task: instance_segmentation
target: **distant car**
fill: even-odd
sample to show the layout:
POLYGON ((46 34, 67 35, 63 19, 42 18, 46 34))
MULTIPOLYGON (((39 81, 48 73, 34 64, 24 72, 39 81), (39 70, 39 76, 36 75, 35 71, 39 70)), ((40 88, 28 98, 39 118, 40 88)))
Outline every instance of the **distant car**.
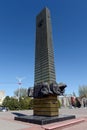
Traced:
POLYGON ((0 107, 0 111, 4 112, 8 111, 8 108, 6 107, 0 107))

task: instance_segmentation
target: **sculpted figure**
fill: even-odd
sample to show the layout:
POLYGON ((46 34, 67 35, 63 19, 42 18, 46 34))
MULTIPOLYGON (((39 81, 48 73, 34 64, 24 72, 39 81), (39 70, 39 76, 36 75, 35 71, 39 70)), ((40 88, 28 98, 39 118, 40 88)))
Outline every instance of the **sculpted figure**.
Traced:
POLYGON ((57 84, 57 83, 51 83, 50 85, 48 83, 41 83, 41 84, 37 85, 34 86, 34 90, 32 91, 32 90, 30 90, 30 87, 28 92, 28 95, 30 95, 31 96, 32 95, 34 98, 41 98, 49 95, 58 95, 59 96, 59 95, 63 95, 65 91, 65 89, 67 85, 66 84, 62 84, 62 83, 61 84, 57 84), (32 91, 32 92, 31 91, 32 91))

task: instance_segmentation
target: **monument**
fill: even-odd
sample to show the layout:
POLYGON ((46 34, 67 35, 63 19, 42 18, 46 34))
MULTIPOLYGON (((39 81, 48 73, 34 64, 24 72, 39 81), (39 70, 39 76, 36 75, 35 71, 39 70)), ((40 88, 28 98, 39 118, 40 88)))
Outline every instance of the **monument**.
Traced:
POLYGON ((76 117, 74 116, 61 116, 59 115, 58 106, 58 101, 57 96, 59 95, 63 95, 64 92, 66 87, 66 84, 58 84, 56 81, 55 69, 54 60, 54 55, 52 35, 51 20, 50 12, 48 8, 45 8, 37 15, 36 20, 36 38, 35 55, 35 68, 34 85, 34 89, 29 89, 29 96, 33 96, 34 98, 34 102, 33 115, 31 116, 15 117, 16 121, 17 120, 25 121, 38 124, 45 124, 54 122, 59 121, 67 120, 68 119, 72 119, 76 117))
POLYGON ((37 15, 36 20, 36 38, 35 55, 35 70, 34 93, 34 115, 53 116, 57 116, 58 114, 58 106, 57 95, 63 94, 64 90, 64 88, 67 86, 65 85, 61 86, 61 89, 56 82, 55 70, 54 59, 54 53, 52 40, 52 36, 51 19, 50 12, 48 8, 45 8, 37 15))

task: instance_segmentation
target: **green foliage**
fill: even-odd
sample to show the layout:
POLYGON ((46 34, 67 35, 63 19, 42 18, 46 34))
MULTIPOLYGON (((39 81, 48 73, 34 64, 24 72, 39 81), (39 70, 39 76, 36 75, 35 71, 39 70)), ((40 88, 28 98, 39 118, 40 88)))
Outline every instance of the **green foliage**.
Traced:
POLYGON ((85 85, 81 86, 79 86, 79 96, 82 97, 86 97, 87 99, 87 86, 85 85))
POLYGON ((7 96, 6 97, 4 100, 2 105, 8 107, 9 106, 10 98, 11 97, 7 96))
POLYGON ((59 100, 58 101, 58 108, 61 108, 61 104, 59 100))
POLYGON ((4 100, 2 105, 9 108, 11 110, 17 110, 19 106, 18 100, 11 97, 11 99, 8 95, 4 100))
POLYGON ((31 99, 29 105, 29 109, 33 109, 34 103, 34 99, 31 99))
POLYGON ((20 98, 19 103, 21 111, 22 110, 26 109, 30 109, 30 104, 31 98, 30 97, 26 97, 24 98, 20 98))
POLYGON ((23 98, 23 97, 19 99, 19 102, 18 99, 16 99, 12 97, 7 96, 4 100, 2 105, 7 107, 11 110, 20 110, 31 109, 32 107, 31 100, 33 100, 29 97, 27 97, 23 98))
POLYGON ((32 100, 29 96, 28 98, 28 90, 24 88, 19 88, 21 89, 17 89, 14 93, 14 95, 18 98, 15 98, 7 96, 4 100, 2 105, 9 108, 11 110, 19 110, 32 109, 33 107, 33 98, 32 100), (19 96, 19 101, 18 99, 19 96))

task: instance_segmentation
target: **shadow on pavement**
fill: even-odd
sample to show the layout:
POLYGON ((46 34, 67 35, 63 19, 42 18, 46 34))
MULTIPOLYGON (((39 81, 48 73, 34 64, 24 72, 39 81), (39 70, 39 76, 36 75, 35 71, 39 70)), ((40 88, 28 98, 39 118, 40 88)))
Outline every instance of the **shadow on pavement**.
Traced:
POLYGON ((21 113, 15 112, 13 112, 11 113, 17 116, 28 116, 26 115, 21 113))

